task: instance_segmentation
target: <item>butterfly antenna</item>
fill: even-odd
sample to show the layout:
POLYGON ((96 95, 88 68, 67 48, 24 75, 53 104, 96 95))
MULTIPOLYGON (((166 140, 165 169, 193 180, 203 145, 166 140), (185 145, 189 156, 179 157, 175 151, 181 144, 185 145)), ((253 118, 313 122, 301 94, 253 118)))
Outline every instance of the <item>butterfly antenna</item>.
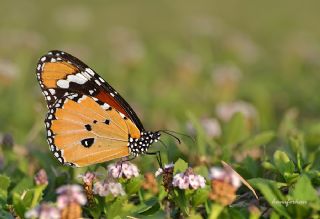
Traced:
POLYGON ((174 138, 178 138, 172 134, 172 133, 186 137, 187 137, 193 141, 194 144, 196 142, 194 138, 189 135, 182 133, 170 130, 160 130, 163 132, 167 134, 176 137, 174 138))
POLYGON ((169 130, 160 130, 160 132, 162 132, 174 138, 178 141, 179 144, 181 144, 181 140, 176 136, 169 132, 167 131, 169 130))

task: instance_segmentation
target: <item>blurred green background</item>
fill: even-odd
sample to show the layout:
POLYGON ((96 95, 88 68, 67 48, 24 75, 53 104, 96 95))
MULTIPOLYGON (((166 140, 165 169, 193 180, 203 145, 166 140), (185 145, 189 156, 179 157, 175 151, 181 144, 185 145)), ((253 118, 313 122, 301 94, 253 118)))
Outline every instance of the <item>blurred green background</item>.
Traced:
MULTIPOLYGON (((51 49, 64 50, 81 59, 95 70, 123 95, 137 112, 147 130, 168 129, 189 133, 193 130, 188 125, 190 118, 202 119, 218 117, 223 120, 221 105, 226 102, 237 103, 241 100, 248 112, 254 114, 254 128, 260 131, 277 128, 285 115, 297 118, 301 127, 309 127, 319 124, 320 112, 319 84, 320 54, 319 1, 310 1, 302 3, 287 0, 281 1, 189 1, 175 0, 151 1, 147 0, 135 1, 42 1, 30 0, 26 1, 1 1, 0 30, 0 132, 12 134, 19 144, 36 144, 46 145, 43 121, 46 113, 45 104, 35 74, 37 59, 51 49)), ((47 146, 40 146, 47 150, 47 146)))

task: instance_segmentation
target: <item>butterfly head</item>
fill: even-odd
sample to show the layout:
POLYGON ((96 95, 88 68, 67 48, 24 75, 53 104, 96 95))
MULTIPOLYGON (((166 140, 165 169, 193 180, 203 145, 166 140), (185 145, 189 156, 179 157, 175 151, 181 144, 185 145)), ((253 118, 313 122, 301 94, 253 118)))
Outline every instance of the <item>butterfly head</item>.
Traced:
POLYGON ((131 138, 133 137, 129 136, 129 141, 128 145, 130 152, 133 156, 137 156, 140 154, 145 154, 150 146, 150 145, 159 140, 161 135, 160 132, 154 132, 148 131, 150 132, 141 132, 140 138, 131 138))

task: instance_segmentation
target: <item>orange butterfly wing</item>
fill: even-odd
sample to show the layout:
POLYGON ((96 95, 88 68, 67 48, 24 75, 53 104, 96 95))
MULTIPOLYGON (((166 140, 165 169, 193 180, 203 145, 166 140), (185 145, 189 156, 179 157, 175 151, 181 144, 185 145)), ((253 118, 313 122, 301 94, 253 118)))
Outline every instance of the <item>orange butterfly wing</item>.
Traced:
POLYGON ((107 161, 129 155, 128 140, 129 133, 140 132, 130 120, 126 120, 122 118, 119 112, 112 108, 104 109, 93 99, 87 96, 74 94, 62 99, 57 102, 47 115, 46 124, 48 132, 48 140, 51 150, 61 163, 72 164, 79 167, 107 161))
POLYGON ((128 156, 130 152, 128 147, 130 138, 140 139, 141 133, 142 125, 130 106, 126 107, 126 103, 118 93, 92 70, 83 63, 74 57, 66 53, 58 51, 52 51, 40 59, 37 68, 37 75, 41 88, 46 99, 49 110, 45 122, 47 130, 47 137, 50 148, 54 155, 61 163, 80 167, 102 162, 122 157, 128 156))

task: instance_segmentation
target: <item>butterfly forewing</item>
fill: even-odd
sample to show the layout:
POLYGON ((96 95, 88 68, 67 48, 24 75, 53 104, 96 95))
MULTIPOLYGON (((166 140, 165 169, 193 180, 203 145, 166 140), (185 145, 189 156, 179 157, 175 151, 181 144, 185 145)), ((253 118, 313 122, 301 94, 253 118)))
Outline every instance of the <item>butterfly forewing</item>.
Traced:
POLYGON ((87 95, 96 98, 102 102, 106 103, 120 112, 126 117, 132 120, 138 128, 142 131, 144 130, 143 126, 136 114, 127 102, 119 95, 117 91, 106 82, 94 71, 80 60, 65 52, 55 50, 48 53, 48 54, 40 58, 37 68, 37 74, 39 82, 46 99, 48 107, 55 103, 56 100, 71 93, 77 93, 87 95))

